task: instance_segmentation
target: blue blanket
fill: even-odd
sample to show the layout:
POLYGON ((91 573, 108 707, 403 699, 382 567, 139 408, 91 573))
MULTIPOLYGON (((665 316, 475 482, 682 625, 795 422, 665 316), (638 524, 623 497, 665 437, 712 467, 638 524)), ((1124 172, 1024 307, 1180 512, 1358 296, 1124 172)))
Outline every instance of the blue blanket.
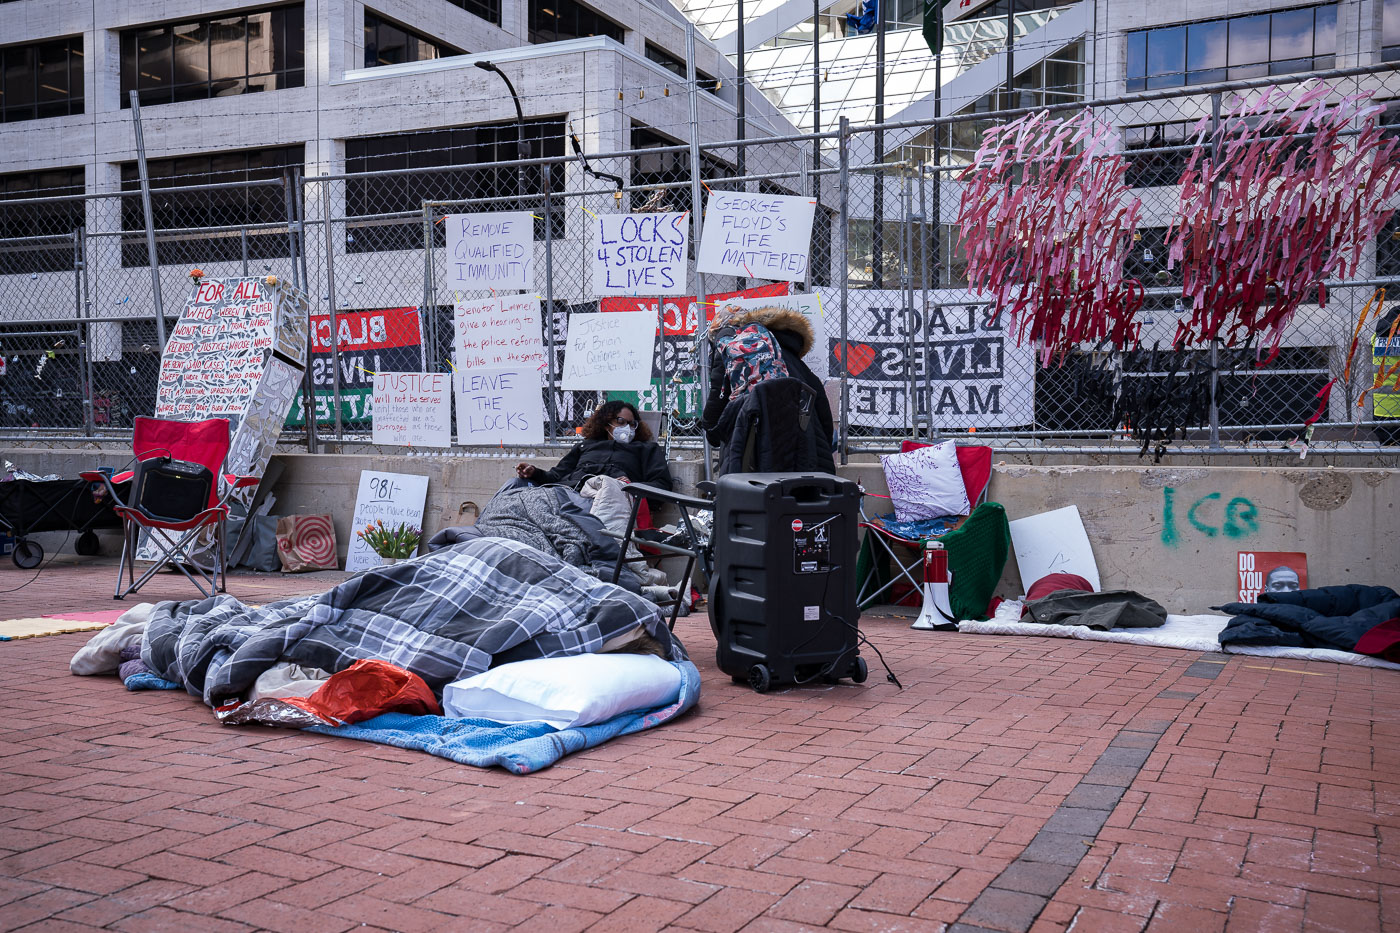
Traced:
POLYGON ((616 737, 644 730, 674 719, 696 704, 700 689, 700 675, 692 661, 671 662, 682 672, 683 682, 678 700, 665 707, 625 713, 597 725, 558 730, 542 722, 508 725, 481 719, 462 719, 389 713, 350 726, 310 726, 307 731, 419 750, 460 763, 480 767, 498 765, 516 774, 526 774, 548 767, 566 755, 602 744, 616 737))

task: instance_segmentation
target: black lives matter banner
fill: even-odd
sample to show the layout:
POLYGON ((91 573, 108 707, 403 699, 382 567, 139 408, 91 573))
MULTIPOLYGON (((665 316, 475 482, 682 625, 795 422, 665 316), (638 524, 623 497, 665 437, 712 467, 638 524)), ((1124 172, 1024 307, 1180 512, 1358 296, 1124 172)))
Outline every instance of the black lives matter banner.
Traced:
MULTIPOLYGON (((363 311, 341 311, 336 314, 336 342, 339 364, 340 400, 342 426, 366 430, 370 428, 374 372, 421 372, 423 364, 419 317, 414 307, 363 311)), ((317 425, 334 424, 333 394, 336 369, 331 350, 332 325, 329 313, 312 315, 310 320, 311 348, 309 367, 315 394, 317 425)), ((301 427, 305 420, 303 396, 297 395, 285 423, 287 427, 301 427)))
POLYGON ((841 291, 829 288, 820 290, 828 322, 829 371, 834 378, 848 365, 849 415, 851 425, 909 430, 914 418, 931 412, 933 426, 952 429, 1003 427, 1031 424, 1034 417, 1034 352, 1030 346, 1017 347, 999 321, 986 321, 986 303, 972 300, 966 291, 929 292, 927 310, 917 292, 915 308, 909 309, 906 293, 889 290, 849 290, 847 340, 842 342, 839 327, 841 291))

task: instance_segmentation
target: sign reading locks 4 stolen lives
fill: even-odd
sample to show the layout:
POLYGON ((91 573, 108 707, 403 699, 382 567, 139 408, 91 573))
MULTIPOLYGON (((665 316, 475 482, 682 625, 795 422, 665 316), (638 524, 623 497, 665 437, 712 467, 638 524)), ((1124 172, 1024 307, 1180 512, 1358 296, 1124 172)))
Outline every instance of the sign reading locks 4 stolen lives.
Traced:
POLYGON ((534 229, 532 215, 527 212, 493 212, 483 213, 451 214, 446 217, 447 270, 444 285, 448 290, 534 290, 534 229))
POLYGON ((538 369, 531 367, 516 368, 480 367, 460 371, 454 378, 457 406, 457 441, 464 446, 536 445, 544 443, 544 415, 541 378, 538 369))
POLYGON ((657 323, 655 310, 609 313, 586 313, 570 315, 561 389, 567 391, 643 391, 650 385, 657 323))
POLYGON ((451 447, 451 414, 450 373, 380 372, 374 375, 372 406, 372 443, 416 447, 451 447))
POLYGON ((373 522, 382 520, 386 527, 393 528, 402 523, 421 530, 428 480, 428 476, 391 473, 366 470, 361 472, 345 568, 346 572, 357 572, 380 566, 381 560, 357 533, 373 522))
POLYGON ((797 282, 807 276, 815 200, 805 197, 716 191, 711 194, 705 212, 701 245, 696 268, 699 272, 797 282))
POLYGON ((649 296, 681 295, 685 293, 688 250, 687 212, 615 214, 597 215, 596 234, 592 257, 592 287, 594 296, 644 295, 649 296))
MULTIPOLYGON (((933 426, 948 428, 982 428, 1030 424, 1034 417, 1034 349, 1029 343, 1018 348, 999 320, 987 321, 987 304, 960 290, 929 291, 927 313, 922 299, 910 311, 904 294, 896 290, 850 292, 847 344, 828 332, 830 374, 839 377, 844 362, 848 367, 849 422, 860 426, 906 428, 913 416, 931 412, 933 426), (914 384, 915 396, 909 398, 909 384, 914 384)), ((840 308, 840 290, 819 288, 825 307, 840 308)))

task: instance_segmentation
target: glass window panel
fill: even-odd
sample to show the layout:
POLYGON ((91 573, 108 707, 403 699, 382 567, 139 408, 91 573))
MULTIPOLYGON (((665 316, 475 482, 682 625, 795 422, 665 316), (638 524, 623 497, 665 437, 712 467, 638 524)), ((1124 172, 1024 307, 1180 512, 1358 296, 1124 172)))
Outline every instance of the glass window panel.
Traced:
POLYGON ((1276 13, 1272 15, 1270 46, 1270 60, 1276 62, 1294 59, 1311 59, 1313 52, 1313 30, 1315 14, 1313 7, 1276 13))
MULTIPOLYGON (((284 8, 282 35, 284 54, 279 60, 279 67, 290 71, 304 69, 304 26, 305 12, 302 3, 284 8)), ((283 86, 302 86, 299 76, 293 85, 290 79, 283 86)))
POLYGON ((249 76, 269 74, 274 71, 274 53, 270 12, 250 14, 247 18, 247 29, 248 43, 247 60, 249 76))
POLYGON ((5 121, 33 119, 34 115, 35 91, 35 51, 33 47, 12 47, 4 51, 5 121))
POLYGON ((1232 68, 1231 77, 1236 77, 1233 66, 1267 62, 1269 58, 1269 49, 1270 13, 1253 16, 1236 18, 1229 21, 1228 61, 1232 68))
POLYGON ((128 91, 136 87, 137 64, 137 39, 134 32, 130 31, 122 34, 120 42, 121 66, 121 105, 124 109, 129 106, 128 91))
POLYGON ((77 37, 70 40, 69 75, 70 113, 79 114, 84 112, 85 89, 84 70, 84 63, 85 59, 82 49, 82 37, 77 37))
POLYGON ((206 85, 209 80, 209 40, 207 23, 197 22, 172 26, 172 38, 174 73, 174 84, 179 85, 199 84, 206 85))
MULTIPOLYGON (((137 89, 144 91, 164 91, 168 100, 171 72, 170 33, 168 29, 162 28, 138 33, 138 62, 137 89)), ((155 93, 150 96, 153 102, 160 99, 155 93)), ((142 96, 143 103, 148 98, 144 92, 142 96)))
POLYGON ((1147 88, 1160 88, 1178 86, 1184 82, 1185 64, 1185 27, 1173 27, 1149 31, 1147 38, 1147 88))
MULTIPOLYGON (((211 81, 224 82, 243 78, 247 73, 245 24, 242 16, 211 20, 209 26, 210 47, 211 51, 210 63, 211 81)), ((220 89, 217 84, 214 91, 215 96, 220 96, 220 89)))
POLYGON ((1266 62, 1262 63, 1234 66, 1228 69, 1228 80, 1240 80, 1267 76, 1270 72, 1270 65, 1266 62))
POLYGON ((1188 28, 1187 53, 1187 71, 1197 71, 1224 68, 1227 63, 1227 23, 1223 21, 1192 24, 1188 28))
POLYGON ((1293 59, 1274 61, 1269 64, 1269 75, 1282 75, 1308 71, 1313 68, 1313 58, 1293 59))
POLYGON ((38 66, 36 96, 39 117, 67 115, 68 60, 67 41, 46 43, 38 47, 38 66))
POLYGON ((1315 8, 1316 16, 1314 31, 1314 44, 1313 55, 1334 55, 1336 47, 1336 24, 1337 8, 1335 4, 1328 4, 1315 8))
POLYGON ((1147 32, 1135 32, 1127 34, 1126 41, 1126 73, 1129 80, 1146 77, 1146 48, 1147 32))

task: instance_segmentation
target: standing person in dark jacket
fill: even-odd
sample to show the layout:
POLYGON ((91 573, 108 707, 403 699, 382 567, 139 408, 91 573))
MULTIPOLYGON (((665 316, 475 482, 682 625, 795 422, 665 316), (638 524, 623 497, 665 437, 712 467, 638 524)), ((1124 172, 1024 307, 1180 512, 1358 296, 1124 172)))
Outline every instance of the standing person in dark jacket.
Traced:
POLYGON ((630 403, 614 400, 601 405, 586 421, 581 430, 582 438, 554 468, 545 471, 525 461, 517 465, 517 478, 531 484, 564 484, 578 488, 590 475, 605 475, 632 482, 638 482, 668 490, 673 489, 673 479, 663 451, 655 442, 649 427, 640 419, 636 410, 630 403))

